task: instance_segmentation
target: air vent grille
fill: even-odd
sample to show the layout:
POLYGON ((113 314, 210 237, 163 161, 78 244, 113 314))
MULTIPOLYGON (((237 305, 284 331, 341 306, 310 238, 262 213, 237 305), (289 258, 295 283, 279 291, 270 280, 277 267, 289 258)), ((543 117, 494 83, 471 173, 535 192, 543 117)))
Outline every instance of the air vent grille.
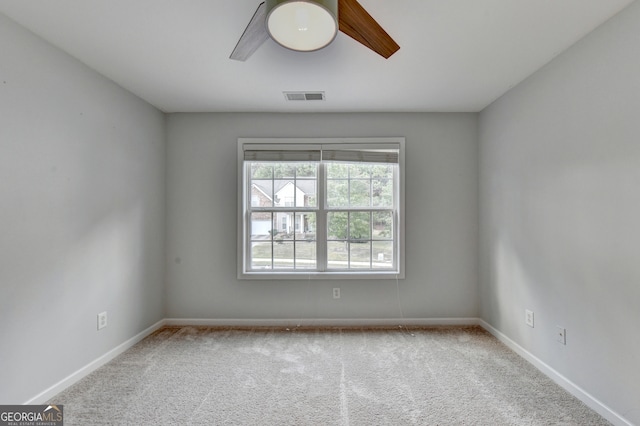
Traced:
POLYGON ((283 93, 287 101, 325 101, 325 93, 321 91, 319 92, 299 92, 297 91, 295 92, 288 91, 283 93))

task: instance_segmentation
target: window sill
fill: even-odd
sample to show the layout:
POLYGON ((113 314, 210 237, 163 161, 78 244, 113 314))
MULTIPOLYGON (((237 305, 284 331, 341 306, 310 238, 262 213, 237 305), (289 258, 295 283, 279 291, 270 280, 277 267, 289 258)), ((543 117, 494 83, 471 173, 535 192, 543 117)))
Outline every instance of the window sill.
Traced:
POLYGON ((334 280, 338 279, 343 280, 360 280, 364 279, 373 280, 388 280, 405 279, 404 273, 396 271, 354 272, 323 272, 311 271, 309 272, 276 272, 272 273, 252 272, 241 272, 237 275, 239 280, 334 280))

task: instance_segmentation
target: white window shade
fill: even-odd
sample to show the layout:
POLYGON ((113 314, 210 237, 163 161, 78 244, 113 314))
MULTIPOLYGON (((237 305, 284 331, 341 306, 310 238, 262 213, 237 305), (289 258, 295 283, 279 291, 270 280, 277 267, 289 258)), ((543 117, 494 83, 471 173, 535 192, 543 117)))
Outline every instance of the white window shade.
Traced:
POLYGON ((337 162, 349 162, 353 163, 357 162, 366 163, 384 163, 397 164, 399 161, 399 150, 364 150, 336 149, 322 150, 322 161, 337 162))
POLYGON ((278 150, 244 150, 244 161, 271 162, 288 162, 311 161, 321 161, 321 151, 295 150, 290 151, 278 150))
POLYGON ((301 147, 295 145, 283 146, 264 144, 247 144, 243 147, 244 153, 243 157, 245 161, 284 162, 309 161, 347 162, 376 163, 398 164, 400 147, 393 144, 378 149, 364 148, 359 144, 332 144, 315 147, 312 148, 308 146, 301 147))

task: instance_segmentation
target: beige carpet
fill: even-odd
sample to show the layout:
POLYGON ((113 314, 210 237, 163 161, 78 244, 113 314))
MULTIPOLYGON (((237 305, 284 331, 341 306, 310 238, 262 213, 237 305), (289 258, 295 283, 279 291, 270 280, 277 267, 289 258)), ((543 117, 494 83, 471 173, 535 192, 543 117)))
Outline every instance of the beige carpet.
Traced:
POLYGON ((558 386, 480 327, 413 329, 365 329, 343 328, 321 329, 228 329, 197 327, 165 327, 84 379, 53 398, 50 402, 64 405, 65 425, 180 425, 184 424, 211 425, 604 425, 609 423, 558 386))

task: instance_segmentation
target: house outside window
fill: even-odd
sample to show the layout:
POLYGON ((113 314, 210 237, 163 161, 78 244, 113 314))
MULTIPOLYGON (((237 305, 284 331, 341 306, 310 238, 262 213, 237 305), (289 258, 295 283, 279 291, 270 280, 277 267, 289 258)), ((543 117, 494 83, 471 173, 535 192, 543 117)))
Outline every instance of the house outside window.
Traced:
POLYGON ((403 256, 404 234, 403 206, 404 190, 404 138, 351 138, 347 139, 238 139, 239 179, 238 183, 240 219, 239 226, 238 277, 242 279, 325 278, 404 278, 403 256))

